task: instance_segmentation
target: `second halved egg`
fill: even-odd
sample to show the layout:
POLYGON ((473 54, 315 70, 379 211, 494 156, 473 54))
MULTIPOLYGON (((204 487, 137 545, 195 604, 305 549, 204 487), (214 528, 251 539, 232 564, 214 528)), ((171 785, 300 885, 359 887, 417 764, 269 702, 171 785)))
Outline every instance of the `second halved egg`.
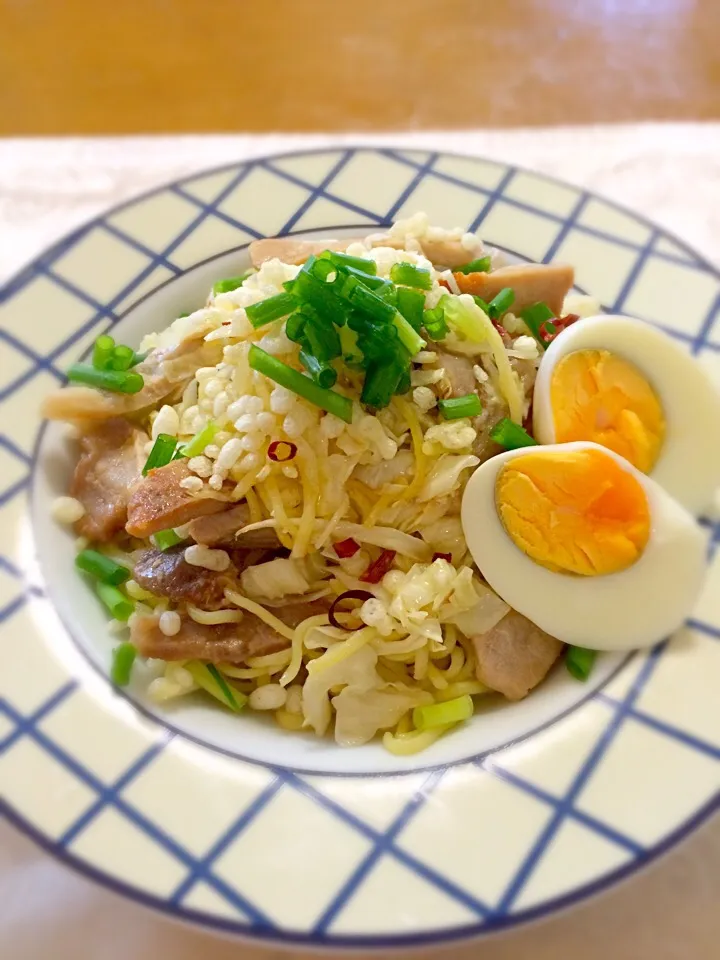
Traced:
POLYGON ((720 395, 695 359, 667 335, 640 320, 617 316, 599 316, 581 320, 559 335, 547 349, 539 369, 533 397, 533 431, 540 444, 591 441, 611 449, 651 477, 690 511, 698 513, 709 505, 720 482, 720 395))

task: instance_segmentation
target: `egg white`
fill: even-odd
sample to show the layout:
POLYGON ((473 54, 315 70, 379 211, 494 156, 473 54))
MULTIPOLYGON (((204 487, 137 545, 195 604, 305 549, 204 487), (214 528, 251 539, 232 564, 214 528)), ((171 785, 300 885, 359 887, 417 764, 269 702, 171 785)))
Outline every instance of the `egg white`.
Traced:
POLYGON ((496 506, 495 489, 498 472, 509 461, 540 448, 526 448, 509 451, 488 460, 475 470, 467 485, 462 499, 461 518, 467 545, 483 577, 505 602, 550 634, 567 643, 602 650, 622 650, 650 646, 675 631, 690 614, 700 592, 706 568, 706 535, 691 515, 656 483, 615 453, 591 442, 575 442, 544 447, 547 451, 598 450, 611 457, 640 482, 648 498, 651 525, 649 540, 641 557, 630 568, 609 575, 583 576, 554 572, 533 561, 513 541, 504 528, 496 506))
POLYGON ((634 364, 653 388, 662 406, 666 422, 666 436, 658 459, 650 476, 691 512, 697 514, 709 506, 720 483, 720 394, 699 364, 668 335, 640 320, 614 315, 602 315, 582 320, 571 326, 553 341, 542 358, 534 390, 533 405, 533 429, 535 438, 542 444, 555 444, 556 438, 550 394, 551 379, 557 363, 567 355, 582 350, 606 350, 634 364))

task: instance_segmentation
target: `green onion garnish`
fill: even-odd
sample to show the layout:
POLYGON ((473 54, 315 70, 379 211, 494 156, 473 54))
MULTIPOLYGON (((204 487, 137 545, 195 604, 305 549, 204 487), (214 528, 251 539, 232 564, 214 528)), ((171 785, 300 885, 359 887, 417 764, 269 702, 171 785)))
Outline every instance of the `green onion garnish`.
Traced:
POLYGON ((249 363, 250 367, 314 404, 348 423, 352 423, 352 400, 334 391, 322 388, 312 380, 253 344, 249 352, 249 363))
POLYGON ((135 646, 129 642, 123 642, 113 650, 110 672, 110 678, 113 684, 117 686, 125 686, 129 683, 132 669, 137 653, 135 646))
POLYGON ((177 441, 176 437, 165 434, 159 434, 142 469, 142 475, 145 476, 150 470, 167 465, 173 458, 177 445, 177 441))
POLYGON ((150 351, 146 351, 145 353, 134 353, 132 362, 130 366, 133 367, 143 362, 149 355, 150 351))
POLYGON ((420 333, 423 321, 423 314, 425 301, 424 294, 419 290, 408 287, 400 287, 397 291, 397 307, 398 311, 411 325, 416 332, 420 333))
POLYGON ((503 288, 493 299, 488 305, 488 310, 489 316, 493 319, 498 319, 504 315, 510 308, 513 304, 515 299, 515 295, 512 288, 503 288))
POLYGON ((301 343, 303 339, 303 332, 307 319, 307 315, 299 310, 289 316, 286 322, 285 332, 287 337, 294 342, 301 343))
POLYGON ((344 363, 351 367, 356 366, 361 366, 363 362, 363 356, 358 345, 358 333, 347 324, 340 328, 339 332, 341 348, 341 355, 344 363))
POLYGON ((310 271, 315 278, 324 283, 334 282, 330 278, 334 280, 337 273, 337 266, 328 259, 322 259, 318 258, 313 264, 310 271))
POLYGON ((180 447, 179 452, 184 457, 190 458, 201 455, 204 451, 206 446, 212 443, 213 439, 219 428, 213 421, 208 421, 202 429, 192 437, 190 441, 180 447))
POLYGON ((481 272, 488 272, 491 267, 491 256, 486 256, 486 257, 475 259, 466 264, 453 268, 453 272, 466 274, 481 272))
POLYGON ((114 339, 107 334, 103 334, 96 339, 93 349, 92 366, 99 370, 104 370, 108 369, 115 347, 114 339))
POLYGON ((346 322, 347 304, 334 292, 333 285, 320 281, 306 269, 311 262, 310 258, 296 278, 293 293, 303 303, 311 305, 325 321, 341 326, 346 322))
POLYGON ((375 408, 381 408, 388 405, 392 397, 396 392, 404 371, 404 367, 392 361, 388 363, 372 363, 368 369, 365 377, 361 399, 366 405, 375 408))
POLYGON ((407 262, 399 262, 391 266, 390 274, 390 278, 394 284, 425 290, 430 290, 432 286, 432 278, 430 272, 427 270, 419 268, 407 262))
POLYGON ((215 295, 232 291, 240 287, 243 283, 254 271, 250 270, 239 276, 220 280, 213 284, 212 290, 215 295))
POLYGON ((523 427, 517 424, 508 418, 503 418, 490 432, 491 439, 508 450, 537 445, 535 440, 525 431, 523 427))
POLYGON ((123 371, 128 369, 133 365, 135 353, 131 347, 123 345, 117 345, 114 349, 111 357, 109 361, 109 369, 123 371))
POLYGON ((406 319, 397 311, 395 311, 392 321, 397 331, 400 341, 408 351, 411 357, 422 350, 426 345, 426 341, 420 336, 406 319))
POLYGON ((541 327, 550 334, 554 334, 556 331, 555 325, 549 322, 556 316, 547 304, 543 302, 539 302, 520 311, 520 315, 534 337, 541 346, 543 350, 547 349, 549 342, 547 338, 543 336, 541 327))
POLYGON ((326 362, 341 356, 340 338, 334 324, 328 322, 313 310, 307 317, 303 332, 303 342, 307 342, 310 351, 320 362, 326 362))
POLYGON ((239 712, 246 703, 248 698, 240 692, 230 687, 222 675, 213 664, 196 661, 190 661, 184 665, 190 673, 197 685, 235 712, 239 712))
POLYGON ((358 282, 353 287, 349 295, 350 303, 358 310, 379 323, 387 323, 392 322, 396 311, 394 307, 371 291, 363 284, 358 282))
POLYGON ((586 681, 590 674, 597 656, 597 651, 577 646, 571 646, 568 647, 565 659, 566 667, 569 673, 576 679, 580 681, 586 681))
POLYGON ((301 350, 299 356, 301 362, 314 381, 322 388, 328 389, 334 386, 337 380, 337 371, 328 363, 320 360, 314 354, 301 350))
POLYGON ((255 329, 291 313, 298 304, 296 299, 291 293, 281 293, 249 306, 245 309, 247 316, 255 329))
POLYGON ((417 730, 427 730, 464 721, 470 718, 474 711, 474 705, 470 695, 466 694, 460 697, 441 703, 417 707, 413 711, 413 722, 417 730))
POLYGON ((479 306, 483 312, 489 315, 489 304, 479 296, 473 294, 473 299, 477 306, 479 306))
POLYGON ((375 275, 370 275, 362 271, 349 266, 342 267, 341 275, 348 277, 352 277, 354 281, 360 282, 373 291, 379 289, 390 286, 389 282, 383 278, 375 275))
POLYGON ((344 253, 326 250, 319 254, 319 259, 328 260, 337 267, 349 268, 364 274, 374 276, 377 272, 377 265, 374 260, 351 256, 344 253))
POLYGON ((477 394, 471 393, 460 397, 437 401, 440 412, 445 420, 453 420, 468 417, 473 417, 479 415, 482 409, 480 400, 477 394))
POLYGON ((75 363, 69 369, 67 375, 69 382, 78 383, 112 392, 130 394, 138 393, 144 387, 144 380, 140 374, 132 372, 108 370, 100 370, 89 364, 75 363))
POLYGON ((183 542, 183 538, 179 536, 175 533, 174 529, 170 528, 165 530, 160 531, 153 535, 152 539, 157 549, 165 551, 183 542))
POLYGON ((447 335, 449 329, 445 317, 444 301, 449 297, 444 296, 435 308, 429 309, 424 311, 423 320, 423 324, 429 338, 434 341, 438 341, 444 339, 447 335))
POLYGON ((115 586, 101 582, 97 582, 95 586, 96 593, 115 619, 124 622, 128 620, 134 609, 134 605, 132 601, 115 586))
POLYGON ((129 570, 109 557, 93 549, 85 549, 76 554, 75 563, 78 568, 92 576, 101 582, 115 586, 119 586, 130 578, 129 570))

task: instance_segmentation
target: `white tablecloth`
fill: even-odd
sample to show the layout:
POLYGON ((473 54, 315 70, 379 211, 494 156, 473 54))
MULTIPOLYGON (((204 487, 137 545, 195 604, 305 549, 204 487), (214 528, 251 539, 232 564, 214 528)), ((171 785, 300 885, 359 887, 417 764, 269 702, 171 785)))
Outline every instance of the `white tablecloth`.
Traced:
MULTIPOLYGON (((171 179, 207 167, 257 155, 332 142, 380 143, 435 148, 483 155, 528 166, 596 190, 651 217, 692 244, 716 262, 720 262, 720 124, 652 125, 541 130, 446 132, 384 136, 213 136, 0 140, 0 282, 48 244, 102 209, 171 179)), ((716 960, 720 955, 720 819, 716 819, 649 870, 570 913, 477 944, 436 950, 424 955, 430 960, 580 960, 716 960)), ((220 940, 175 924, 94 886, 55 862, 6 825, 0 823, 0 956, 5 960, 187 960, 269 959, 288 954, 220 940)))

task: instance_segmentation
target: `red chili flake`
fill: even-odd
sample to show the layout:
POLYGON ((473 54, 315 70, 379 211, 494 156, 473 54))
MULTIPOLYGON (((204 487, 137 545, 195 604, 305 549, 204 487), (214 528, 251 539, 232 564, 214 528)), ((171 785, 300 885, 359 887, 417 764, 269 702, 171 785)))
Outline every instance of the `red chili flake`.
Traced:
POLYGON ((550 330, 548 324, 555 327, 555 321, 544 321, 539 328, 539 335, 541 340, 545 343, 550 343, 557 335, 559 331, 556 326, 554 330, 550 330))
POLYGON ((393 550, 383 550, 377 559, 371 563, 365 572, 359 579, 363 582, 374 583, 378 583, 389 570, 393 562, 397 552, 393 550))
POLYGON ((297 453, 297 447, 294 443, 282 440, 278 440, 273 442, 269 445, 268 452, 268 458, 275 462, 286 462, 294 459, 297 453))
POLYGON ((334 549, 338 557, 342 559, 349 558, 355 555, 361 547, 353 538, 347 538, 347 539, 334 543, 334 549))
POLYGON ((438 559, 442 559, 448 562, 448 563, 452 563, 452 553, 435 552, 432 558, 432 562, 438 559))
POLYGON ((508 334, 505 328, 498 322, 493 320, 492 322, 494 327, 504 340, 508 338, 508 334))
POLYGON ((556 326, 558 326, 560 330, 564 330, 570 325, 580 320, 580 316, 575 314, 569 314, 555 320, 554 322, 556 326))

